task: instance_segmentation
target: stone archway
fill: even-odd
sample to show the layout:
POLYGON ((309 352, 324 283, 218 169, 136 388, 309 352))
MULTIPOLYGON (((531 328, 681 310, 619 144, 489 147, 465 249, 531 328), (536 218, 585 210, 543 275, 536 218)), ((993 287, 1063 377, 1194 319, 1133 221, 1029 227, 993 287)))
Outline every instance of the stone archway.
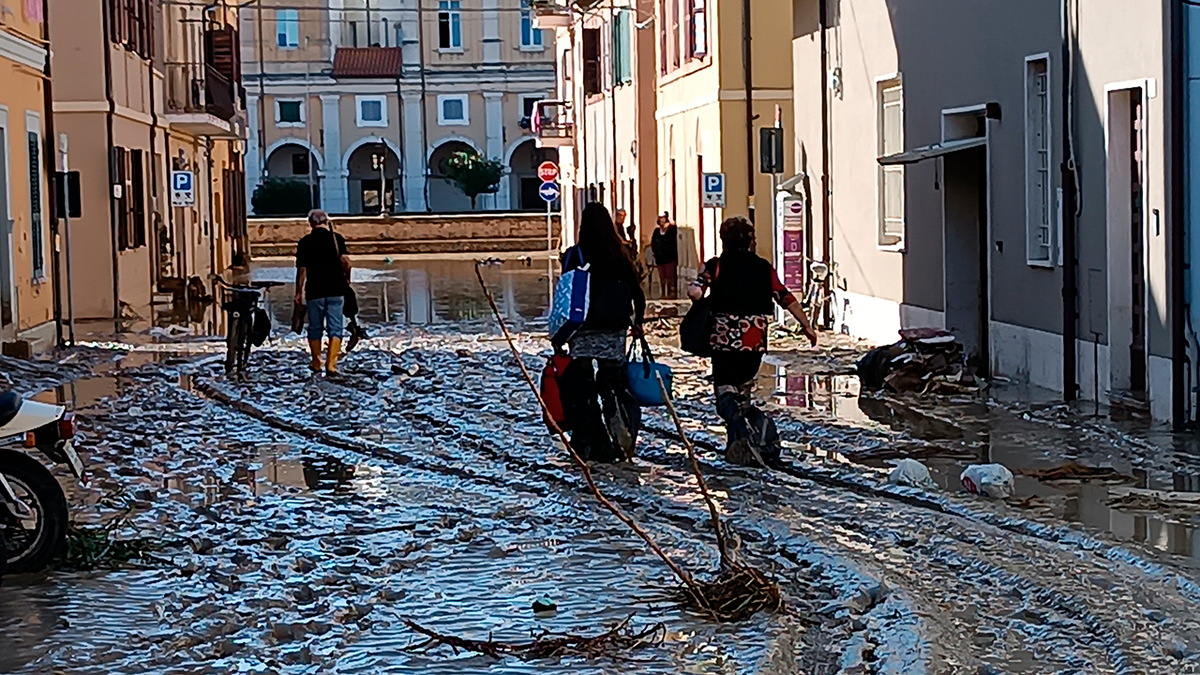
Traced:
POLYGON ((320 183, 321 157, 301 142, 283 141, 269 150, 266 163, 266 177, 301 181, 309 183, 312 194, 312 204, 314 208, 321 206, 321 187, 320 183))
POLYGON ((541 182, 537 175, 538 166, 545 161, 558 162, 558 152, 556 148, 537 148, 535 140, 531 137, 517 143, 510 149, 506 162, 508 170, 509 205, 512 210, 544 211, 546 207, 545 201, 541 199, 538 193, 541 182))
MULTIPOLYGON (((443 161, 455 153, 461 151, 478 152, 464 141, 450 140, 436 147, 430 155, 428 163, 429 178, 428 203, 429 210, 435 212, 472 212, 471 201, 456 184, 445 177, 441 168, 443 161)), ((481 207, 485 200, 478 199, 477 208, 481 207)))
POLYGON ((383 143, 364 143, 353 149, 346 161, 349 212, 355 214, 377 214, 381 212, 381 198, 383 202, 383 210, 394 214, 400 210, 399 206, 402 201, 399 194, 400 160, 391 147, 383 143))

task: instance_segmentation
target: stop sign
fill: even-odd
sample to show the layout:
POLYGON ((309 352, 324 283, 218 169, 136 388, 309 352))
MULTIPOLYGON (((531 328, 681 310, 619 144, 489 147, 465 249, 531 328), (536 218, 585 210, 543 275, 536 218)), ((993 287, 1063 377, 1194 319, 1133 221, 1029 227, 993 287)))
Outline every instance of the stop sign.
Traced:
POLYGON ((546 161, 539 165, 538 170, 538 177, 544 182, 552 182, 558 177, 558 167, 554 162, 546 161))

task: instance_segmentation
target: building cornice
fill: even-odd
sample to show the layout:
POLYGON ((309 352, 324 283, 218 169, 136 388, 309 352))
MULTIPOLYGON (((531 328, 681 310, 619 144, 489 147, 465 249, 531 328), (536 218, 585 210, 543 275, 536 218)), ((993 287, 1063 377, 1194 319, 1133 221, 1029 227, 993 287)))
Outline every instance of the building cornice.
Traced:
POLYGON ((0 29, 0 56, 15 62, 35 69, 40 71, 45 69, 48 53, 46 48, 7 30, 0 29))

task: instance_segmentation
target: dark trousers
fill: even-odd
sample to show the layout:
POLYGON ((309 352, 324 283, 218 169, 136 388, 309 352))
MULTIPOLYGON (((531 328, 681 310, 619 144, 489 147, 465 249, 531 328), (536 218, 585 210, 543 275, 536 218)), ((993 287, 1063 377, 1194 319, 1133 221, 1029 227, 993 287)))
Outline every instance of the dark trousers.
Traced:
POLYGON ((752 396, 754 385, 764 354, 757 352, 715 352, 712 357, 712 363, 717 412, 725 423, 727 432, 727 449, 742 441, 748 442, 755 447, 767 462, 778 460, 780 453, 780 442, 776 427, 767 415, 753 403, 752 396))
POLYGON ((640 408, 630 390, 626 365, 623 360, 573 358, 566 369, 560 382, 560 391, 567 423, 571 429, 572 446, 586 460, 612 462, 624 458, 624 452, 614 442, 615 425, 620 423, 635 440, 640 424, 640 408))

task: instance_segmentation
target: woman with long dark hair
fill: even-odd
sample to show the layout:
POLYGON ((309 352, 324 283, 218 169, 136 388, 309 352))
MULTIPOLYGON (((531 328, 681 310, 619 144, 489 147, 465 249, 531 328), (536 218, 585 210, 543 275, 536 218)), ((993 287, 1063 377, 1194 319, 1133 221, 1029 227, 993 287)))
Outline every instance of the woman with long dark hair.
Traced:
POLYGON ((752 402, 753 385, 767 347, 768 327, 774 312, 773 302, 780 305, 799 321, 813 346, 817 345, 817 335, 799 302, 781 282, 772 265, 754 252, 755 242, 754 226, 744 217, 737 216, 726 219, 720 226, 719 234, 723 247, 721 256, 708 260, 698 277, 689 287, 689 297, 698 300, 707 288, 710 292, 712 367, 717 411, 726 424, 727 434, 726 460, 732 463, 747 465, 772 464, 780 461, 780 446, 775 424, 752 402))
POLYGON ((599 203, 590 203, 584 208, 580 222, 579 243, 565 251, 563 258, 563 272, 586 267, 589 274, 589 311, 587 320, 568 342, 571 361, 563 375, 561 394, 568 425, 571 429, 572 444, 584 459, 609 462, 632 457, 640 419, 640 409, 629 388, 626 366, 626 337, 632 329, 635 337, 640 336, 645 310, 645 299, 634 263, 607 209, 599 203))

